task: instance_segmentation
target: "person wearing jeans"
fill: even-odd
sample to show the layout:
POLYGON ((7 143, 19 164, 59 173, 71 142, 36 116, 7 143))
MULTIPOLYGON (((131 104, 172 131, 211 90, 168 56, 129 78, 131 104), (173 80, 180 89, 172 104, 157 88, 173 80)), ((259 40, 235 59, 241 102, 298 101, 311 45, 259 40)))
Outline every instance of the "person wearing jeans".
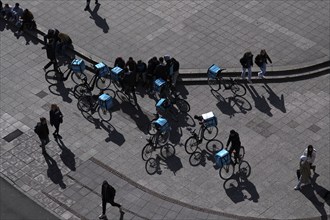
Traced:
POLYGON ((245 79, 246 73, 247 70, 248 72, 248 82, 252 83, 251 79, 252 71, 251 69, 253 65, 253 54, 249 51, 247 52, 246 52, 240 60, 240 62, 242 66, 242 71, 241 75, 242 79, 245 79))
POLYGON ((266 73, 266 68, 268 63, 266 62, 269 61, 272 65, 272 61, 265 50, 266 49, 263 49, 261 50, 259 55, 257 55, 256 59, 256 63, 259 67, 260 68, 260 72, 258 72, 258 77, 260 78, 264 78, 264 77, 266 73))

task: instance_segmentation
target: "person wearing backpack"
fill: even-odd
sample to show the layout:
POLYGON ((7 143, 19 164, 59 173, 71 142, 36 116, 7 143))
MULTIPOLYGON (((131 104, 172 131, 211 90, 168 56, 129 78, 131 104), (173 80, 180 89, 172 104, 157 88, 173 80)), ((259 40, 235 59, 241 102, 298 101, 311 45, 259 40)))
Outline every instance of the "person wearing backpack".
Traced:
POLYGON ((253 54, 249 51, 247 52, 246 52, 240 60, 240 62, 242 66, 242 71, 241 75, 242 79, 245 79, 246 73, 246 69, 248 72, 248 82, 252 83, 251 78, 252 73, 251 69, 253 65, 253 54))
POLYGON ((269 61, 272 65, 272 61, 266 52, 265 49, 262 49, 259 54, 255 57, 255 61, 256 65, 260 68, 260 72, 258 72, 258 77, 261 78, 266 78, 264 77, 266 73, 266 67, 268 63, 266 62, 269 61))
POLYGON ((40 122, 38 122, 34 129, 34 131, 38 136, 41 142, 40 148, 41 146, 42 150, 42 153, 45 154, 46 154, 46 152, 45 147, 48 142, 49 144, 49 130, 47 124, 46 118, 42 117, 40 118, 40 122))
POLYGON ((99 217, 99 219, 103 219, 106 218, 106 204, 109 203, 113 206, 115 206, 119 208, 121 214, 123 214, 123 212, 120 204, 114 202, 115 194, 116 194, 116 190, 105 180, 104 182, 103 180, 101 192, 102 198, 102 213, 99 217))

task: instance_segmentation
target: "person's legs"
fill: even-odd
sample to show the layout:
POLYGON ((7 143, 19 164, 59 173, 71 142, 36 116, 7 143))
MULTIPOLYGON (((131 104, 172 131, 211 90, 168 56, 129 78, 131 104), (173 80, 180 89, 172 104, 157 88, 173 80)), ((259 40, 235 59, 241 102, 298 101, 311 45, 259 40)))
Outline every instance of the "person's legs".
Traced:
POLYGON ((54 134, 58 135, 59 129, 60 124, 54 124, 55 130, 56 131, 52 134, 54 134))
POLYGON ((245 67, 242 67, 242 71, 241 76, 242 79, 245 79, 246 69, 245 67))
POLYGON ((99 217, 99 219, 103 219, 106 215, 105 216, 106 210, 106 201, 102 199, 102 213, 99 217))
POLYGON ((173 74, 172 78, 172 82, 174 87, 176 86, 177 79, 179 74, 179 71, 175 71, 173 74))
POLYGON ((251 67, 246 68, 248 69, 248 81, 251 82, 251 80, 252 72, 251 67))
POLYGON ((115 202, 114 201, 114 196, 112 199, 111 197, 109 203, 113 206, 115 206, 121 209, 121 205, 115 202))
POLYGON ((295 190, 300 190, 301 188, 301 178, 300 176, 297 186, 294 187, 295 190))
POLYGON ((263 78, 265 76, 266 72, 266 63, 263 63, 260 68, 261 70, 261 74, 259 75, 263 78))

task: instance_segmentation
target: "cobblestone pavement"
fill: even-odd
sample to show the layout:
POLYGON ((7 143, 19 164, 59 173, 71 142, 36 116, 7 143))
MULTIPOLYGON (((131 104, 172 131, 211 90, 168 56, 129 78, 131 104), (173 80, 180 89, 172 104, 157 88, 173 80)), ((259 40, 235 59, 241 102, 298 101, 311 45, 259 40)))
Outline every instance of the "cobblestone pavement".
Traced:
MULTIPOLYGON (((137 95, 140 110, 117 97, 112 120, 108 123, 101 123, 95 113, 95 120, 87 115, 83 116, 76 107, 77 102, 70 89, 74 86, 70 80, 51 87, 45 80, 42 68, 47 62, 44 49, 33 41, 28 45, 23 37, 16 39, 11 31, 1 27, 1 113, 1 161, 0 172, 35 200, 65 219, 95 219, 101 210, 100 187, 102 181, 106 179, 117 188, 117 200, 124 205, 125 212, 124 219, 226 219, 240 216, 281 219, 296 218, 305 218, 330 215, 329 201, 324 201, 325 193, 329 191, 330 168, 329 135, 329 75, 304 81, 276 84, 255 84, 247 86, 247 93, 244 97, 245 109, 241 109, 228 99, 231 95, 227 90, 212 94, 207 86, 188 86, 179 88, 180 92, 189 102, 191 106, 190 116, 213 111, 218 118, 219 133, 218 138, 224 145, 230 128, 238 130, 246 150, 245 160, 253 167, 248 181, 239 184, 233 180, 224 182, 210 160, 206 160, 204 166, 191 166, 183 145, 189 134, 186 128, 195 126, 191 117, 181 117, 178 124, 172 122, 171 143, 175 145, 176 156, 161 163, 160 167, 162 171, 154 175, 147 175, 144 162, 141 157, 141 151, 146 142, 146 131, 148 121, 154 111, 155 100, 142 92, 137 95), (50 103, 58 103, 64 115, 64 122, 61 128, 62 142, 56 143, 54 139, 46 146, 49 157, 42 156, 38 139, 33 132, 33 128, 41 116, 47 117, 50 103), (295 174, 300 156, 307 144, 313 144, 317 148, 316 170, 319 175, 314 185, 299 192, 292 190, 297 181, 295 174), (9 142, 2 139, 18 128, 23 134, 9 142)), ((108 212, 110 220, 120 218, 119 211, 109 206, 108 212)))

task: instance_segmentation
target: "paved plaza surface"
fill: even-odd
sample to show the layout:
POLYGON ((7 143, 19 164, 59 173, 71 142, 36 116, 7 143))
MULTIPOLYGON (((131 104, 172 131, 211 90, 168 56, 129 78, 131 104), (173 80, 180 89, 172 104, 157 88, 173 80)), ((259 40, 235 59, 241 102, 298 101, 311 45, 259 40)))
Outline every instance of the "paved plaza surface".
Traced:
MULTIPOLYGON (((175 147, 177 155, 160 163, 161 172, 151 175, 147 174, 141 152, 146 142, 147 123, 155 111, 155 100, 141 90, 137 96, 139 107, 135 107, 117 96, 112 119, 109 123, 99 121, 96 113, 93 118, 80 112, 71 91, 74 85, 70 80, 51 86, 45 81, 43 67, 48 62, 45 51, 41 49, 42 45, 32 41, 27 46, 25 37, 16 39, 11 31, 1 26, 1 81, 1 110, 0 114, 1 132, 1 160, 0 171, 3 176, 37 202, 63 219, 96 219, 101 211, 101 183, 105 179, 117 189, 116 199, 123 205, 125 213, 122 217, 117 208, 109 206, 107 211, 109 219, 234 219, 247 217, 254 218, 278 219, 327 218, 329 214, 330 165, 329 134, 329 75, 302 81, 274 84, 246 84, 247 93, 244 97, 246 109, 240 109, 230 101, 231 93, 227 91, 211 92, 207 85, 179 86, 180 93, 192 105, 188 116, 181 116, 178 123, 171 122, 172 128, 170 141, 175 147), (190 134, 187 128, 197 127, 192 118, 196 114, 200 115, 212 110, 218 118, 219 139, 225 146, 230 129, 236 129, 246 150, 245 160, 251 165, 252 172, 247 181, 238 183, 235 179, 226 182, 221 179, 212 161, 207 159, 204 165, 192 166, 183 145, 190 134), (60 127, 61 141, 56 142, 52 136, 47 148, 48 156, 42 156, 38 138, 32 130, 41 116, 48 118, 50 103, 58 103, 64 116, 64 122, 60 127), (317 175, 313 176, 314 184, 299 191, 292 190, 297 183, 296 172, 300 156, 308 144, 313 144, 317 150, 316 167, 317 175), (2 139, 18 128, 22 134, 10 142, 2 139)), ((178 58, 185 68, 205 68, 211 63, 219 63, 220 56, 228 66, 237 66, 237 59, 250 42, 233 40, 229 35, 225 44, 231 50, 224 52, 220 47, 206 57, 209 48, 199 40, 185 49, 175 45, 168 49, 166 41, 176 42, 183 47, 187 41, 185 33, 201 32, 193 27, 197 22, 185 23, 187 17, 205 17, 208 11, 218 12, 215 8, 222 8, 223 14, 228 13, 228 20, 237 23, 237 19, 245 19, 251 25, 261 17, 265 24, 273 27, 273 32, 262 25, 248 29, 258 32, 256 36, 264 34, 265 44, 273 54, 274 65, 288 67, 310 61, 316 63, 320 60, 329 58, 328 24, 329 13, 322 10, 329 8, 329 1, 314 1, 319 4, 300 4, 296 1, 286 1, 284 9, 270 10, 277 1, 235 1, 226 7, 217 5, 222 1, 186 1, 191 10, 180 7, 188 13, 173 12, 178 19, 163 23, 168 17, 153 8, 180 6, 180 1, 157 2, 121 1, 102 2, 97 15, 107 18, 109 29, 107 33, 83 11, 84 3, 74 1, 64 4, 60 1, 28 1, 23 7, 32 8, 40 28, 56 27, 73 37, 75 48, 93 57, 112 62, 116 56, 147 58, 154 55, 160 56, 169 53, 178 58), (150 23, 155 23, 154 30, 142 31, 144 35, 134 34, 131 40, 128 32, 139 14, 150 23), (279 45, 275 41, 277 32, 283 25, 297 35, 283 34, 279 45), (281 13, 290 15, 293 10, 297 19, 281 19, 281 13), (291 28, 299 17, 302 27, 295 29, 291 28), (308 15, 323 23, 307 22, 308 15), (193 55, 200 50, 205 50, 202 56, 193 55), (304 43, 294 43, 298 35, 304 43), (173 30, 169 24, 183 28, 173 30), (140 42, 146 47, 141 47, 133 42, 140 42), (255 10, 262 5, 265 10, 255 10), (299 14, 298 6, 304 12, 299 14), (120 12, 120 16, 110 10, 120 12), (185 58, 191 54, 193 59, 185 58)), ((205 28, 205 24, 199 24, 198 28, 205 28)), ((249 24, 241 24, 244 30, 249 24)), ((210 38, 205 42, 214 42, 210 38)))

